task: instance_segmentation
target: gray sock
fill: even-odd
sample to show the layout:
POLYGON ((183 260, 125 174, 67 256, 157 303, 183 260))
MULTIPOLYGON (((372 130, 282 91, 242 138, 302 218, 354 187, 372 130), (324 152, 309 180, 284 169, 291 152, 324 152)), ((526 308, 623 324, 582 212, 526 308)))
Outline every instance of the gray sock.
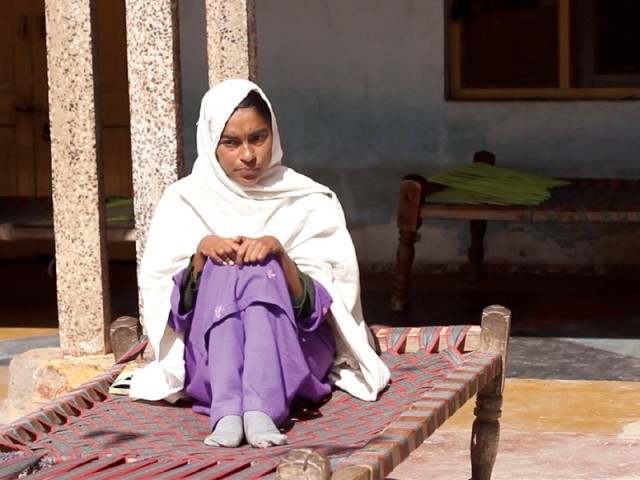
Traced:
POLYGON ((287 441, 287 437, 279 431, 270 417, 261 411, 249 411, 244 413, 244 429, 247 440, 253 447, 262 448, 279 445, 284 445, 287 441))
POLYGON ((228 415, 220 419, 217 423, 212 433, 204 439, 204 443, 211 446, 238 447, 242 442, 244 435, 242 417, 235 415, 228 415))

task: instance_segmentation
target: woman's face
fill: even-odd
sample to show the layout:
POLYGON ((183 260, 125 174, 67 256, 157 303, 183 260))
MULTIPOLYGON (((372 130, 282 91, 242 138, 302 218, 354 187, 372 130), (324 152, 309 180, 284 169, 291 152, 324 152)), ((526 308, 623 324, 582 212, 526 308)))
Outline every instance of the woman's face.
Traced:
POLYGON ((227 122, 216 149, 216 156, 222 168, 228 177, 242 185, 255 185, 266 172, 271 162, 272 150, 272 132, 268 122, 253 108, 242 108, 235 111, 227 122))

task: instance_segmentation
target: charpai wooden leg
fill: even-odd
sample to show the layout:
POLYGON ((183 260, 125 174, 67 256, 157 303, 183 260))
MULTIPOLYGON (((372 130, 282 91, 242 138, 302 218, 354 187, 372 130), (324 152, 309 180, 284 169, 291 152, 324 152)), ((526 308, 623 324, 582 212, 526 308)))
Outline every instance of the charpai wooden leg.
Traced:
POLYGON ((474 413, 476 417, 472 429, 471 448, 472 480, 490 480, 497 453, 499 441, 500 426, 498 420, 501 415, 502 397, 502 393, 492 394, 485 392, 486 389, 478 393, 474 413))
POLYGON ((490 480, 498 449, 500 425, 499 421, 503 399, 503 392, 505 376, 505 369, 508 350, 511 317, 509 309, 499 306, 492 306, 484 309, 482 321, 482 330, 479 350, 501 353, 502 363, 501 373, 490 383, 477 394, 476 407, 474 411, 476 418, 472 426, 471 449, 472 480, 490 480))

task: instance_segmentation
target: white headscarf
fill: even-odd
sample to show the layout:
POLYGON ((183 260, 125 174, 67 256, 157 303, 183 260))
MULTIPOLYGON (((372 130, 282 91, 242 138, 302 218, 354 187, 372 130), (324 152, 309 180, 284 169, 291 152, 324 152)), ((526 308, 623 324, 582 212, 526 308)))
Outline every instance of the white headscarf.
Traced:
POLYGON ((272 235, 278 239, 301 270, 322 284, 333 298, 330 320, 336 338, 337 355, 330 373, 331 380, 339 387, 363 400, 375 400, 378 394, 388 383, 390 372, 371 347, 371 336, 363 319, 360 299, 359 272, 354 246, 347 230, 342 208, 336 196, 330 189, 291 169, 281 165, 282 152, 277 124, 268 99, 257 85, 247 80, 228 80, 213 87, 203 97, 197 129, 198 156, 191 174, 168 187, 158 204, 152 220, 139 274, 139 285, 142 297, 143 322, 156 358, 133 377, 130 392, 132 397, 156 400, 164 398, 172 401, 180 396, 185 376, 183 335, 175 333, 167 324, 174 275, 186 267, 198 244, 204 236, 212 234, 223 237, 272 235), (238 105, 252 91, 258 92, 267 103, 271 111, 273 142, 271 163, 268 170, 258 183, 250 186, 240 185, 227 176, 217 160, 215 151, 227 121, 238 105))

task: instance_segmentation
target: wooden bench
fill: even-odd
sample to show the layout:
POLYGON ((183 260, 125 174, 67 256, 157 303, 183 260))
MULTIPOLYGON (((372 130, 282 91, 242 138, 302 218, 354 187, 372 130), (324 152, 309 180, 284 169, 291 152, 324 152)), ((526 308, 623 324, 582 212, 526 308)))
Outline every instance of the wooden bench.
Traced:
POLYGON ((463 326, 408 328, 373 327, 381 357, 391 370, 391 383, 376 402, 363 402, 337 390, 319 406, 293 412, 284 429, 289 439, 289 445, 258 450, 245 445, 236 449, 218 449, 205 446, 202 441, 209 431, 208 417, 192 413, 189 403, 170 405, 163 402, 133 401, 129 397, 109 394, 109 387, 127 366, 126 362, 138 356, 145 343, 136 345, 108 371, 81 387, 60 397, 44 407, 0 430, 0 479, 17 478, 22 473, 35 479, 164 479, 275 478, 281 480, 382 480, 465 402, 476 396, 475 420, 471 430, 471 475, 474 480, 490 479, 498 447, 499 427, 510 326, 510 311, 500 305, 484 308, 480 326, 463 326))
MULTIPOLYGON (((54 240, 53 212, 52 197, 0 197, 0 241, 35 240, 54 240)), ((115 242, 134 242, 136 238, 133 217, 133 205, 126 199, 114 199, 107 203, 106 214, 106 236, 108 241, 115 242), (121 205, 117 202, 125 203, 121 205)))
MULTIPOLYGON (((640 181, 635 179, 568 179, 571 185, 553 188, 551 198, 537 206, 521 205, 503 205, 448 203, 432 200, 430 196, 446 187, 430 182, 422 175, 412 174, 402 178, 397 215, 397 227, 399 232, 392 302, 392 311, 403 312, 408 309, 412 266, 415 255, 415 245, 422 222, 430 219, 469 220, 471 240, 468 250, 469 265, 466 277, 468 282, 480 282, 482 274, 481 266, 484 255, 483 241, 488 221, 587 223, 594 222, 640 223, 640 181)), ((495 156, 488 151, 475 152, 473 161, 495 165, 495 156)))

